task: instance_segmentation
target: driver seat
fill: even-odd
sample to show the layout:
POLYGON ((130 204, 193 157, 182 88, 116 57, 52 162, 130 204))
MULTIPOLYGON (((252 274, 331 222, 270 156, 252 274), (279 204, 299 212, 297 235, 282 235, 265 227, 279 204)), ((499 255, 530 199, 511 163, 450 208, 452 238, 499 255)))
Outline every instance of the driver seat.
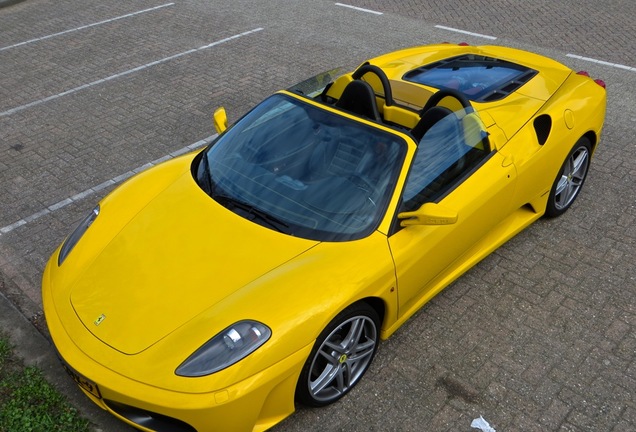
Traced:
POLYGON ((374 91, 370 84, 365 81, 359 80, 353 80, 347 84, 340 98, 335 104, 335 106, 349 112, 366 118, 376 122, 382 122, 382 118, 379 111, 374 91))

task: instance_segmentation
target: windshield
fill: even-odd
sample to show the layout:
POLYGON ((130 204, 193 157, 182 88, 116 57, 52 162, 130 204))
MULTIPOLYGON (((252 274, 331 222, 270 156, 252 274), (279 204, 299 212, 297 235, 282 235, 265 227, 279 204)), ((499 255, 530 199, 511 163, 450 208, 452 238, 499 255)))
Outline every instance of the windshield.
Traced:
POLYGON ((236 213, 264 226, 292 235, 316 240, 341 241, 361 238, 371 233, 379 224, 395 187, 406 149, 406 143, 399 137, 371 126, 363 124, 288 96, 278 94, 267 99, 219 137, 202 155, 195 170, 198 183, 212 198, 236 213))
POLYGON ((304 96, 312 98, 319 96, 325 89, 327 85, 333 82, 333 81, 344 73, 344 68, 336 68, 331 70, 321 73, 294 85, 287 90, 289 91, 304 96))

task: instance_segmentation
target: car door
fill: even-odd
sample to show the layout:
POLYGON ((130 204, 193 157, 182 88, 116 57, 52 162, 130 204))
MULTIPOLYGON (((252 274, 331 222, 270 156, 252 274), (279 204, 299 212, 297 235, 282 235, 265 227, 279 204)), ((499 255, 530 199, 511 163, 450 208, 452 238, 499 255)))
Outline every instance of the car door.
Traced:
MULTIPOLYGON (((388 240, 396 270, 398 290, 399 315, 409 314, 421 306, 449 283, 448 276, 452 276, 460 264, 470 258, 469 250, 511 213, 511 200, 514 192, 516 176, 514 164, 489 147, 485 133, 481 144, 471 143, 470 150, 461 166, 452 172, 451 162, 458 151, 450 150, 448 140, 441 143, 445 150, 434 148, 424 151, 426 135, 418 146, 403 193, 403 201, 397 214, 412 215, 412 219, 396 220, 396 228, 388 240), (422 174, 427 170, 433 174, 422 174)), ((444 131, 446 138, 449 131, 444 131)))

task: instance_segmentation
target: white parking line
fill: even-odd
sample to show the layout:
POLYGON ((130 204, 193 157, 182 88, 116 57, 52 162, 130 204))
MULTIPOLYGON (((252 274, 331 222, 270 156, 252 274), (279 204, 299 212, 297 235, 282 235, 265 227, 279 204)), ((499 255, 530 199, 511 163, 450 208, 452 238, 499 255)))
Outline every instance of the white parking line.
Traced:
POLYGON ((78 31, 119 20, 135 16, 144 13, 171 6, 172 6, 176 3, 168 3, 162 5, 147 9, 142 10, 124 15, 112 18, 98 22, 63 31, 45 36, 28 40, 23 42, 18 43, 8 46, 0 48, 0 51, 2 51, 32 43, 48 39, 69 33, 78 31))
POLYGON ((634 72, 636 72, 636 67, 632 67, 625 65, 614 63, 582 56, 573 54, 566 54, 567 57, 594 63, 601 65, 617 68, 634 72))
POLYGON ((439 25, 435 25, 436 28, 468 35, 487 39, 492 40, 496 40, 497 38, 498 37, 475 33, 450 27, 439 25))
POLYGON ((258 28, 225 38, 201 47, 193 49, 174 55, 128 70, 78 87, 23 105, 1 112, 0 117, 4 117, 44 103, 94 86, 109 81, 155 66, 186 55, 210 48, 241 37, 264 30, 262 28, 258 28))
POLYGON ((383 15, 383 13, 381 12, 376 11, 368 9, 358 7, 341 3, 335 3, 336 6, 346 7, 352 9, 377 15, 383 15))
POLYGON ((207 145, 219 135, 215 134, 211 136, 170 153, 163 157, 143 165, 88 189, 58 202, 46 208, 6 226, 0 228, 0 236, 8 233, 17 228, 67 206, 108 187, 119 183, 142 171, 178 156, 197 149, 207 145))

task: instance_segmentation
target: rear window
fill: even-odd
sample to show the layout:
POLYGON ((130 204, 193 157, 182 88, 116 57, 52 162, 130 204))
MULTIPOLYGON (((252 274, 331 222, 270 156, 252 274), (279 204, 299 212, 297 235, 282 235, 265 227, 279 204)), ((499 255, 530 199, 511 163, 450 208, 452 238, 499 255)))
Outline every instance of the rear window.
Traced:
POLYGON ((487 102, 501 99, 516 90, 536 75, 537 71, 514 63, 499 59, 471 54, 455 57, 417 68, 406 73, 402 78, 406 81, 422 84, 440 89, 453 89, 461 91, 471 100, 479 102, 487 102))

